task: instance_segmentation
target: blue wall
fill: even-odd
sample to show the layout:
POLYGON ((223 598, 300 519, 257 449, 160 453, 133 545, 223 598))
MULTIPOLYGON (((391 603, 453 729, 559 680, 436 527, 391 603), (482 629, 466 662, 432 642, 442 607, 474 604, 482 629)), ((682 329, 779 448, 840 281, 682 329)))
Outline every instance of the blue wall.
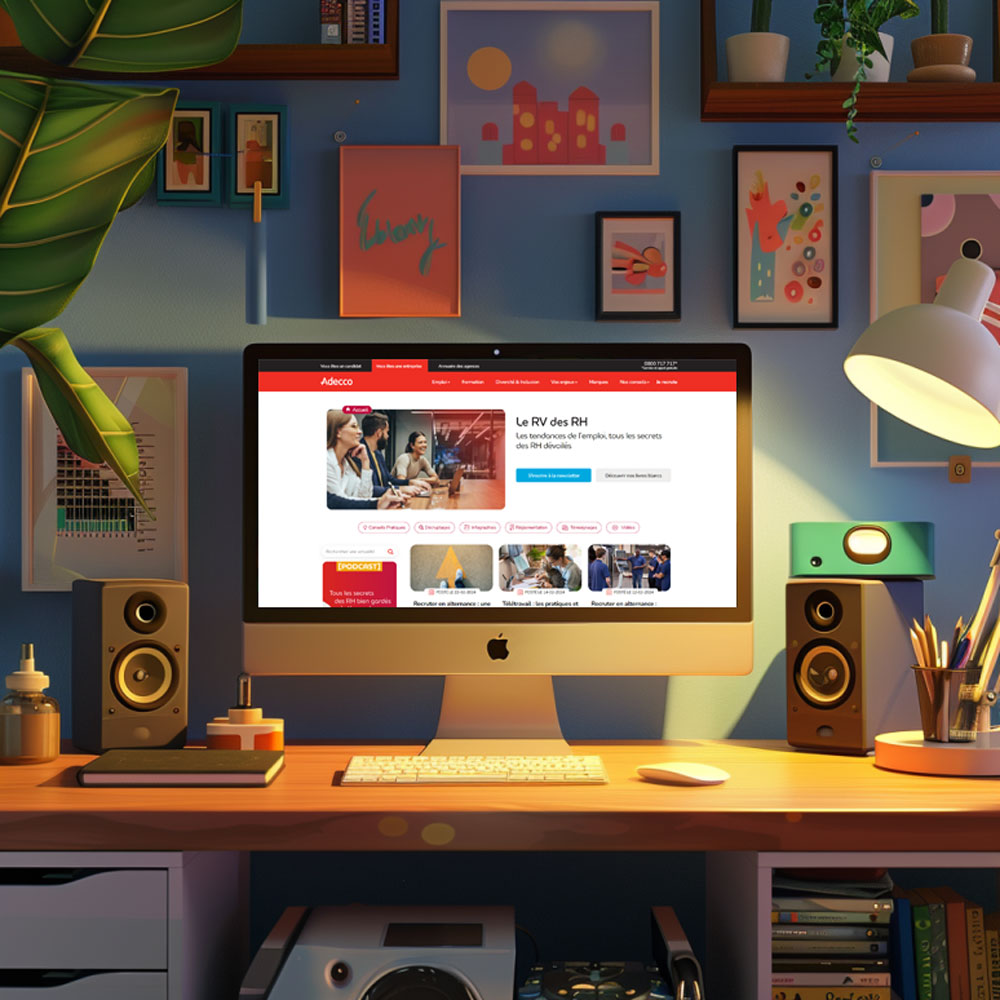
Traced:
MULTIPOLYGON (((984 581, 997 521, 998 474, 977 469, 969 486, 950 486, 943 470, 870 470, 868 463, 868 406, 842 376, 841 361, 868 318, 868 159, 880 153, 888 170, 992 169, 1000 152, 1000 133, 994 124, 860 123, 860 147, 846 141, 842 124, 704 124, 699 120, 698 7, 696 0, 668 0, 661 11, 661 174, 657 177, 466 177, 463 182, 463 317, 458 320, 341 320, 337 318, 337 128, 354 143, 434 143, 438 141, 438 0, 401 2, 401 70, 399 82, 228 82, 183 84, 182 98, 288 104, 291 124, 291 208, 270 214, 270 321, 262 328, 244 322, 244 251, 250 222, 241 210, 159 207, 150 196, 115 222, 92 274, 59 321, 85 364, 186 364, 190 373, 190 577, 192 601, 190 732, 199 737, 207 720, 231 703, 240 661, 240 351, 250 341, 583 341, 747 341, 754 353, 755 529, 755 667, 750 677, 656 680, 561 679, 556 690, 568 737, 636 738, 669 737, 784 736, 784 584, 787 573, 787 524, 795 519, 929 519, 937 524, 938 579, 926 585, 926 606, 940 624, 972 612, 984 581), (731 225, 731 146, 752 143, 839 143, 841 239, 840 330, 734 331, 730 325, 731 225), (679 209, 683 216, 683 319, 672 324, 596 323, 593 319, 594 211, 679 209), (920 137, 892 150, 917 127, 920 137)), ((268 714, 285 716, 290 738, 425 738, 435 725, 440 679, 260 679, 255 692, 268 714)), ((39 662, 52 676, 52 693, 69 709, 70 595, 20 592, 19 351, 0 351, 0 401, 5 417, 0 434, 0 501, 9 525, 0 539, 0 653, 12 668, 21 641, 35 641, 39 662)), ((777 0, 773 27, 795 35, 790 77, 807 68, 813 44, 806 3, 777 0)), ((990 77, 987 3, 955 0, 952 27, 976 35, 979 76, 990 77)), ((743 4, 726 0, 719 36, 744 28, 743 4)), ((904 76, 910 57, 901 45, 894 78, 904 76)), ((256 16, 265 5, 246 0, 256 16)))

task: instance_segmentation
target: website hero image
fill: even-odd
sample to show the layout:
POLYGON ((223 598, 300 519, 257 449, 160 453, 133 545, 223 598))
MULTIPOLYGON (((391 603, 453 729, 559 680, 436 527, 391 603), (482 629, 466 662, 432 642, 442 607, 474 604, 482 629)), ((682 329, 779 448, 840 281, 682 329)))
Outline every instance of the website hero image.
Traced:
POLYGON ((260 608, 453 608, 722 607, 736 605, 736 375, 689 360, 670 370, 645 370, 642 360, 618 363, 614 372, 599 371, 600 363, 502 362, 374 359, 366 362, 303 362, 300 370, 269 370, 262 361, 258 382, 258 600, 260 608))

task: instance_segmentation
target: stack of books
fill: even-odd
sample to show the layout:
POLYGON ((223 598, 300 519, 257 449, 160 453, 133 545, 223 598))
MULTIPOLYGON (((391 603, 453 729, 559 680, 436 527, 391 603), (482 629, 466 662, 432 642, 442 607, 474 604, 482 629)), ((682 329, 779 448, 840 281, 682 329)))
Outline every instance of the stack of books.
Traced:
POLYGON ((385 0, 320 0, 321 43, 376 44, 385 44, 385 0))
POLYGON ((883 873, 872 879, 850 880, 844 878, 797 880, 775 873, 772 898, 772 1000, 891 1000, 890 943, 890 921, 895 908, 889 876, 883 873))
POLYGON ((982 906, 966 898, 948 886, 907 890, 896 887, 896 922, 898 926, 898 946, 893 957, 893 983, 900 1000, 992 1000, 1000 997, 1000 914, 985 914, 982 906))

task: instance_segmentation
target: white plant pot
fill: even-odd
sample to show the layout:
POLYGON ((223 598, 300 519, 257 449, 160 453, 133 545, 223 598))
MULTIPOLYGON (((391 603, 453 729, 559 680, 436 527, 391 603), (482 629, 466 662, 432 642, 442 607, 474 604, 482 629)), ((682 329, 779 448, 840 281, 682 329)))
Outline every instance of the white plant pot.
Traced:
POLYGON ((729 82, 784 82, 790 43, 789 36, 771 32, 747 32, 726 38, 726 50, 728 77, 729 82))
MULTIPOLYGON (((893 37, 880 31, 879 36, 886 54, 886 58, 877 52, 871 53, 872 68, 866 70, 865 82, 888 82, 890 73, 890 66, 894 41, 893 37)), ((842 56, 836 72, 831 76, 834 82, 853 82, 858 66, 858 60, 849 38, 844 42, 842 56)))

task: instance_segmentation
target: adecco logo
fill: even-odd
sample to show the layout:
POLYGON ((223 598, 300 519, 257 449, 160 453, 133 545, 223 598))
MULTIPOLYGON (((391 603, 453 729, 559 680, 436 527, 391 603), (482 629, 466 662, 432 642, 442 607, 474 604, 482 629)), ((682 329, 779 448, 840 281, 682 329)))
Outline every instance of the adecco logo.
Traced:
POLYGON ((321 379, 321 384, 325 386, 353 386, 354 381, 353 378, 337 378, 329 376, 326 376, 321 379))

